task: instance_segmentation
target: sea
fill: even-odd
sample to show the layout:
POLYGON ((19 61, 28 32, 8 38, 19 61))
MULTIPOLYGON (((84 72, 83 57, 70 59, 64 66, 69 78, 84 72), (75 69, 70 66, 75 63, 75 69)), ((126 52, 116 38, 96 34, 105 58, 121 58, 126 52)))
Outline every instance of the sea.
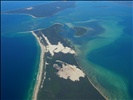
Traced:
MULTIPOLYGON (((38 44, 35 38, 29 31, 41 28, 46 28, 51 25, 55 23, 60 23, 69 25, 76 26, 86 27, 93 30, 91 34, 89 32, 83 35, 78 37, 74 35, 74 31, 67 27, 65 29, 60 35, 69 40, 73 44, 75 48, 77 53, 76 57, 80 64, 80 65, 93 85, 95 86, 100 93, 103 94, 110 99, 123 100, 133 100, 133 62, 133 51, 132 49, 133 45, 132 34, 133 34, 132 30, 133 16, 132 17, 133 3, 131 2, 101 1, 76 1, 76 7, 66 9, 58 13, 53 16, 46 18, 33 18, 27 15, 13 14, 2 14, 1 17, 1 100, 25 100, 31 98, 36 79, 36 77, 38 70, 38 66, 40 53, 40 49, 38 44)), ((37 5, 47 3, 49 2, 39 1, 2 1, 1 7, 1 11, 5 11, 37 5)))
MULTIPOLYGON (((2 15, 1 18, 2 18, 1 23, 2 27, 1 36, 1 100, 27 100, 27 98, 31 95, 35 83, 38 66, 40 51, 39 45, 38 45, 36 40, 32 34, 27 32, 28 33, 19 33, 23 28, 20 26, 19 28, 20 23, 24 22, 32 18, 28 16, 12 15, 2 15)), ((6 1, 4 2, 2 2, 2 11, 15 9, 23 7, 29 6, 30 4, 27 5, 28 1, 27 3, 22 3, 14 1, 15 2, 6 1)), ((27 27, 26 25, 24 28, 27 27)), ((30 3, 33 4, 35 3, 30 3)))

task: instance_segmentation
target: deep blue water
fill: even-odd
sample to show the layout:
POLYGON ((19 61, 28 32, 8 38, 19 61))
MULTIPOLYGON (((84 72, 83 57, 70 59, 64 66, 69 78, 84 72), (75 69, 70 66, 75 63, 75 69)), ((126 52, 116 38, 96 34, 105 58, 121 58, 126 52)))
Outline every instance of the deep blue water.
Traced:
MULTIPOLYGON (((26 27, 21 27, 21 23, 25 21, 27 21, 31 19, 32 18, 28 16, 10 15, 11 16, 6 15, 2 15, 2 23, 1 50, 1 99, 4 100, 23 100, 27 98, 29 90, 35 74, 36 69, 37 69, 35 65, 36 65, 36 61, 38 54, 38 50, 39 52, 34 36, 31 35, 33 34, 27 34, 27 33, 24 35, 20 34, 20 35, 16 32, 20 32, 28 29, 27 25, 24 26, 26 27)), ((2 5, 2 9, 3 11, 6 10, 14 9, 24 7, 26 7, 28 3, 19 3, 17 1, 18 5, 15 4, 15 2, 3 2, 2 5)), ((34 3, 32 4, 30 1, 31 5, 36 5, 34 3)))
MULTIPOLYGON (((34 79, 38 68, 37 65, 37 59, 39 56, 39 48, 37 45, 35 37, 30 33, 24 33, 18 34, 18 32, 23 32, 31 30, 31 26, 35 23, 33 22, 25 24, 25 22, 30 21, 33 19, 29 16, 23 15, 2 15, 2 20, 1 25, 2 23, 1 38, 1 100, 26 100, 26 98, 30 95, 29 89, 30 89, 33 84, 34 86, 34 79)), ((24 3, 24 1, 20 2, 16 2, 5 1, 7 2, 2 2, 2 11, 10 10, 14 9, 21 8, 33 5, 42 4, 41 0, 40 2, 28 2, 24 3)), ((48 2, 43 2, 43 3, 47 3, 48 2)))
POLYGON ((35 64, 38 50, 37 47, 35 39, 30 33, 29 35, 27 35, 19 37, 1 37, 1 47, 2 45, 1 52, 1 92, 2 100, 18 100, 25 99, 26 96, 30 87, 31 83, 33 79, 33 75, 35 70, 35 64))

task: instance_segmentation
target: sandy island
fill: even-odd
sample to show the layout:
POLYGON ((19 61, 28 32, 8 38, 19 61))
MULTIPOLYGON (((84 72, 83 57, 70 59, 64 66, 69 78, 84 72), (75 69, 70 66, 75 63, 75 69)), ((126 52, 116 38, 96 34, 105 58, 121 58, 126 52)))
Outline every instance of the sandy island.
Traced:
MULTIPOLYGON (((59 41, 57 45, 52 45, 46 36, 43 34, 41 38, 40 36, 39 38, 34 32, 34 31, 31 31, 33 35, 34 35, 38 42, 41 49, 41 53, 40 58, 39 68, 37 76, 36 83, 34 89, 34 91, 32 97, 33 100, 37 100, 37 96, 40 88, 40 84, 42 88, 41 81, 42 77, 43 77, 42 73, 43 73, 44 62, 44 58, 43 60, 45 53, 46 52, 50 52, 51 56, 54 56, 54 53, 58 53, 61 52, 65 54, 67 53, 74 54, 75 54, 75 51, 72 49, 68 47, 64 47, 63 44, 62 45, 59 41), (42 37, 46 40, 46 41, 48 45, 46 46, 45 46, 39 41, 42 40, 42 37)), ((79 81, 80 76, 81 77, 83 77, 86 75, 79 69, 75 67, 77 66, 67 64, 67 65, 66 67, 63 63, 64 67, 62 68, 61 69, 57 74, 60 78, 68 79, 68 78, 73 81, 79 81)))
MULTIPOLYGON (((34 35, 37 40, 37 42, 38 42, 41 49, 40 59, 39 68, 36 79, 36 81, 33 92, 32 96, 32 100, 43 99, 39 97, 38 98, 38 93, 40 93, 40 89, 42 94, 42 92, 46 94, 47 93, 49 92, 47 91, 41 91, 45 88, 43 88, 45 77, 46 79, 46 72, 44 72, 44 77, 43 74, 43 68, 47 66, 45 65, 44 65, 44 55, 47 55, 47 52, 49 52, 51 58, 52 57, 57 56, 58 53, 63 53, 63 55, 75 55, 76 53, 73 49, 66 45, 63 45, 63 44, 60 39, 59 41, 58 39, 57 44, 51 43, 50 39, 52 39, 46 35, 48 34, 43 34, 43 33, 40 29, 35 31, 29 31, 34 35), (45 41, 45 44, 43 44, 44 42, 42 44, 42 41, 45 41)), ((83 83, 80 80, 80 78, 84 78, 84 82, 86 80, 85 75, 85 74, 78 66, 73 63, 72 63, 65 61, 61 61, 64 59, 56 59, 54 64, 49 66, 53 66, 52 68, 56 69, 57 70, 56 73, 52 73, 54 74, 58 77, 64 80, 65 78, 65 80, 69 80, 75 83, 76 85, 78 80, 79 83, 83 83)), ((54 82, 52 78, 52 83, 54 86, 54 82)), ((45 84, 49 86, 49 84, 47 84, 47 79, 45 84)), ((48 78, 51 82, 51 77, 49 77, 48 78)), ((48 65, 51 63, 45 63, 46 64, 48 65)), ((95 92, 95 90, 90 87, 90 89, 94 90, 95 92)), ((49 88, 50 90, 52 89, 50 88, 49 88)), ((92 95, 90 94, 89 94, 90 96, 92 95)), ((96 96, 92 97, 95 98, 95 97, 96 96)), ((98 95, 99 97, 99 92, 98 95)), ((98 98, 97 96, 96 98, 98 98)), ((69 81, 68 82, 69 84, 69 81)), ((101 96, 101 93, 100 94, 101 96)))

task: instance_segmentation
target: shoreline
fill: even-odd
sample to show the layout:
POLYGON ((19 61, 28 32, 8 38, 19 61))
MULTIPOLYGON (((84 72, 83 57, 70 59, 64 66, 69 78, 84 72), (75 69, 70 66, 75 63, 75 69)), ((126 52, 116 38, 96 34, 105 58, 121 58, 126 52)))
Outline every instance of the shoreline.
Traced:
MULTIPOLYGON (((16 14, 16 15, 27 15, 27 16, 31 16, 32 18, 38 18, 38 17, 36 17, 30 14, 20 13, 19 14, 18 13, 1 13, 7 15, 9 14, 9 15, 15 15, 16 14)), ((39 17, 39 18, 41 18, 39 17)))
POLYGON ((74 56, 75 59, 81 69, 85 74, 87 78, 90 83, 101 95, 102 96, 104 96, 102 97, 106 99, 104 100, 107 100, 107 97, 103 94, 101 92, 93 83, 89 77, 88 78, 87 74, 81 66, 82 66, 77 60, 76 56, 74 56))
POLYGON ((45 46, 42 45, 39 39, 35 34, 33 31, 31 31, 32 33, 35 37, 36 38, 41 49, 40 59, 39 68, 36 79, 35 86, 33 91, 32 100, 37 100, 37 96, 41 82, 42 75, 43 71, 44 61, 43 59, 45 54, 45 46))

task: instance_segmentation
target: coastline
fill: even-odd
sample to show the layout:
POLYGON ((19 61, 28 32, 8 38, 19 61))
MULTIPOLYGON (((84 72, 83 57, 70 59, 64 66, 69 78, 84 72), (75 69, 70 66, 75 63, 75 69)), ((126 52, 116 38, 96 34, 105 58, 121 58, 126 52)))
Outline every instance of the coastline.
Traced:
POLYGON ((40 60, 38 73, 36 79, 35 86, 33 91, 32 100, 37 100, 37 96, 41 82, 42 75, 43 71, 44 61, 43 59, 45 54, 45 46, 42 45, 39 39, 35 34, 33 31, 31 31, 32 33, 35 37, 36 38, 41 49, 40 60))
MULTIPOLYGON (((93 83, 89 77, 87 76, 88 81, 89 81, 94 88, 104 97, 102 98, 106 98, 104 99, 107 100, 107 97, 103 94, 101 92, 93 83)), ((78 57, 77 59, 75 55, 74 57, 75 59, 82 71, 87 75, 87 74, 81 66, 82 66, 78 61, 78 57)))
POLYGON ((7 14, 14 15, 14 14, 21 15, 27 15, 32 17, 33 18, 38 18, 30 14, 18 13, 20 14, 14 13, 10 14, 12 13, 1 13, 7 15, 7 14))

